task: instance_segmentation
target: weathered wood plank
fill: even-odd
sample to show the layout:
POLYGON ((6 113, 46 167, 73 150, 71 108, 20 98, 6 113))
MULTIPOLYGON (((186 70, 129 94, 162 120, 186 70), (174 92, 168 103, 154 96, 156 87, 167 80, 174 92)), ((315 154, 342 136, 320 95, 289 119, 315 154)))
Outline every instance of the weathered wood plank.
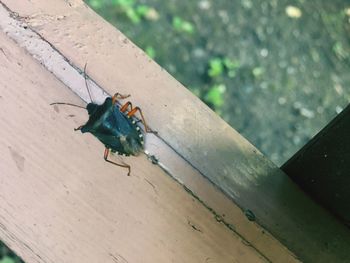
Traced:
MULTIPOLYGON (((332 262, 345 262, 348 258, 347 250, 350 243, 348 231, 326 212, 313 203, 277 168, 236 132, 220 119, 197 99, 157 65, 151 61, 119 32, 99 18, 80 1, 48 1, 41 0, 34 2, 23 2, 3 1, 11 9, 16 12, 28 23, 29 27, 38 32, 73 63, 81 68, 88 60, 90 76, 95 80, 110 94, 116 91, 132 94, 135 104, 141 105, 152 127, 159 131, 160 138, 165 141, 183 157, 198 171, 221 188, 241 207, 253 211, 259 224, 263 225, 305 261, 332 262)), ((257 235, 257 229, 242 219, 242 215, 237 208, 231 214, 229 208, 233 205, 220 205, 219 200, 226 200, 211 188, 211 195, 195 186, 199 180, 191 176, 181 175, 181 171, 172 168, 172 175, 179 179, 202 199, 222 215, 225 213, 225 222, 234 226, 238 233, 269 258, 279 258, 265 248, 271 246, 282 254, 283 246, 279 246, 270 238, 265 239, 262 235, 257 235), (268 246, 261 240, 268 240, 268 246)), ((290 254, 286 253, 289 260, 293 260, 290 254)), ((173 163, 170 158, 169 166, 173 163)))
POLYGON ((202 262, 266 262, 265 258, 224 225, 216 221, 211 212, 189 194, 177 183, 144 157, 134 158, 129 160, 133 168, 133 175, 127 178, 125 170, 106 164, 102 158, 103 146, 91 136, 84 136, 72 130, 86 119, 86 113, 77 109, 49 106, 51 102, 68 100, 78 104, 82 102, 61 83, 0 31, 1 54, 0 77, 0 115, 2 126, 0 137, 0 151, 2 158, 0 165, 0 237, 21 255, 26 262, 202 262))
MULTIPOLYGON (((146 148, 151 152, 161 159, 160 166, 165 167, 167 171, 179 181, 186 182, 186 188, 191 190, 192 194, 196 193, 194 197, 198 199, 206 207, 210 210, 214 217, 231 231, 241 236, 245 239, 245 243, 255 247, 262 254, 271 261, 278 262, 282 260, 285 262, 295 262, 294 256, 283 246, 265 230, 258 225, 249 221, 238 207, 215 187, 202 177, 203 176, 186 161, 179 156, 171 147, 157 137, 148 135, 146 142, 146 148)), ((53 46, 31 30, 22 18, 13 13, 11 17, 0 9, 0 13, 1 17, 0 21, 1 26, 8 36, 21 46, 59 79, 78 95, 86 101, 90 101, 84 82, 83 78, 78 69, 69 64, 66 60, 53 46)), ((99 87, 90 80, 87 80, 94 99, 101 102, 105 96, 99 87)))

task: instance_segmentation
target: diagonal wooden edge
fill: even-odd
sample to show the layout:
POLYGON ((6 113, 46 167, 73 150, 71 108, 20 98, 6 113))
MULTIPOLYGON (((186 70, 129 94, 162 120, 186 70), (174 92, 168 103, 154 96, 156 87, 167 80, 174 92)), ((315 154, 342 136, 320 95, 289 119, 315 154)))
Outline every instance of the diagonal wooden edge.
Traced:
POLYGON ((144 156, 123 159, 132 166, 132 176, 126 176, 126 171, 107 164, 102 157, 103 145, 90 135, 83 136, 78 132, 73 131, 74 127, 86 120, 86 112, 76 108, 49 105, 53 102, 65 100, 81 105, 82 101, 52 74, 16 42, 0 30, 0 117, 2 125, 0 132, 0 172, 0 237, 28 263, 37 262, 151 262, 270 262, 267 258, 234 231, 230 231, 225 224, 218 222, 211 211, 192 195, 144 156))
MULTIPOLYGON (((97 16, 81 1, 42 1, 19 3, 4 0, 6 7, 18 14, 16 21, 22 21, 34 32, 65 58, 70 67, 81 68, 88 60, 90 77, 109 94, 113 94, 116 90, 121 93, 131 93, 134 104, 141 106, 152 128, 159 132, 159 138, 150 138, 149 151, 157 156, 161 162, 176 179, 180 181, 197 197, 217 214, 224 223, 238 233, 273 262, 279 262, 281 254, 291 262, 295 259, 289 252, 266 232, 262 233, 258 225, 247 221, 241 210, 254 214, 257 223, 265 228, 299 257, 307 262, 344 262, 348 259, 347 250, 350 243, 349 231, 325 211, 306 197, 291 181, 285 174, 268 160, 240 135, 217 116, 166 72, 151 60, 122 34, 97 16), (219 188, 241 208, 235 206, 213 186, 208 184, 203 176, 219 188), (179 160, 185 159, 188 164, 178 167, 176 161, 166 162, 172 160, 169 156, 179 160)), ((67 84, 64 80, 72 77, 53 73, 70 88, 84 90, 80 74, 74 75, 72 83, 67 84)), ((53 67, 68 69, 54 60, 47 60, 52 68, 43 63, 51 72, 53 67)), ((2 25, 3 31, 9 30, 7 26, 2 25)), ((79 95, 86 100, 86 95, 79 95)), ((10 37, 14 39, 8 31, 10 37)))

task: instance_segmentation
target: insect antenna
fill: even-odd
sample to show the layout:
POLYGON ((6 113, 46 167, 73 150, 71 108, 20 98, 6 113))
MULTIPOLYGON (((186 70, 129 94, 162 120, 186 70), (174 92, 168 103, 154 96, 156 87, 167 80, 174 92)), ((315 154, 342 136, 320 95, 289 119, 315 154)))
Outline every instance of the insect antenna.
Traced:
POLYGON ((87 109, 85 107, 77 105, 71 103, 59 102, 53 102, 55 103, 50 103, 50 105, 65 105, 72 106, 84 109, 87 109))
MULTIPOLYGON (((85 85, 88 92, 89 97, 91 102, 93 102, 90 90, 87 83, 86 71, 87 63, 86 61, 84 68, 84 73, 83 71, 84 75, 85 85)), ((50 104, 51 105, 65 105, 72 106, 84 109, 86 109, 86 107, 81 106, 70 103, 60 102, 55 102, 50 104)))
POLYGON ((88 86, 87 79, 86 71, 87 63, 86 61, 84 68, 84 75, 85 85, 88 92, 89 97, 91 102, 93 102, 90 90, 88 86))

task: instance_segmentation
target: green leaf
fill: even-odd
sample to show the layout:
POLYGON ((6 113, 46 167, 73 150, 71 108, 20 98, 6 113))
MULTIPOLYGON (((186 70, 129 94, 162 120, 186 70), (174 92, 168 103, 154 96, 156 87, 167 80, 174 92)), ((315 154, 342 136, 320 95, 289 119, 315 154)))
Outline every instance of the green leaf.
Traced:
POLYGON ((174 17, 172 23, 174 29, 179 30, 181 29, 182 21, 183 20, 179 17, 174 17))
POLYGON ((187 33, 192 34, 194 31, 194 26, 189 22, 185 21, 182 25, 182 31, 187 33))
POLYGON ((138 5, 136 8, 136 13, 141 17, 145 17, 147 15, 151 8, 149 6, 143 5, 138 5))
POLYGON ((154 59, 156 57, 156 53, 155 49, 151 46, 147 46, 145 49, 146 54, 151 58, 154 59))
POLYGON ((129 7, 126 11, 127 18, 128 17, 131 21, 131 22, 135 24, 139 24, 141 22, 141 18, 135 10, 136 9, 130 8, 129 7))
POLYGON ((190 22, 186 21, 181 18, 177 16, 176 15, 173 19, 172 24, 173 27, 176 31, 188 33, 190 34, 194 33, 194 27, 190 22))
POLYGON ((236 60, 232 60, 228 58, 224 58, 223 63, 228 70, 234 70, 240 67, 240 62, 236 60))
POLYGON ((224 94, 226 90, 226 86, 223 84, 217 84, 212 86, 206 95, 204 99, 209 103, 213 105, 213 106, 217 108, 221 107, 224 103, 224 94))
POLYGON ((222 61, 220 58, 214 58, 210 60, 209 63, 208 75, 211 77, 216 77, 220 76, 223 72, 224 69, 222 61))

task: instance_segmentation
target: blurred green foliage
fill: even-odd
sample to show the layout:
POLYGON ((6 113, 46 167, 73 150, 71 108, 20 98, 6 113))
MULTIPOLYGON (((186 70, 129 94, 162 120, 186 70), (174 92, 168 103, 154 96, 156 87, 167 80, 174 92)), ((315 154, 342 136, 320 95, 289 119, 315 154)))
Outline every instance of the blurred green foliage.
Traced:
POLYGON ((284 162, 350 101, 350 80, 349 76, 350 54, 350 5, 346 0, 323 1, 298 1, 293 3, 288 0, 255 0, 231 1, 219 0, 215 1, 141 0, 84 0, 89 4, 102 16, 121 31, 158 63, 202 100, 278 165, 284 162))
POLYGON ((147 46, 145 49, 146 54, 151 58, 154 59, 156 57, 156 53, 155 49, 151 46, 147 46))
POLYGON ((212 78, 218 77, 219 76, 223 74, 224 68, 223 61, 219 58, 212 58, 214 59, 210 59, 209 62, 208 76, 212 78))
POLYGON ((240 66, 240 62, 237 60, 232 60, 226 57, 223 59, 223 63, 227 69, 228 75, 230 78, 234 78, 236 76, 237 70, 238 70, 240 66))
POLYGON ((235 60, 231 60, 230 58, 226 57, 222 58, 213 58, 209 60, 209 64, 208 75, 209 77, 214 78, 222 75, 227 72, 228 77, 233 78, 236 76, 236 73, 240 66, 240 65, 239 61, 235 60))
POLYGON ((114 0, 110 1, 102 0, 93 0, 89 2, 90 6, 97 10, 102 8, 106 6, 107 5, 113 8, 114 10, 128 18, 131 23, 135 24, 139 24, 142 20, 143 19, 147 19, 152 20, 156 11, 152 8, 147 5, 143 4, 139 4, 134 1, 136 0, 114 0))
POLYGON ((0 263, 16 263, 16 261, 14 259, 7 256, 6 256, 0 260, 0 263))
POLYGON ((188 21, 186 21, 181 18, 177 16, 174 16, 172 21, 172 25, 175 30, 179 32, 185 32, 183 33, 193 34, 195 30, 193 24, 188 21))
POLYGON ((223 84, 213 84, 215 85, 211 86, 209 90, 206 94, 204 98, 204 101, 211 106, 216 110, 219 110, 220 108, 224 103, 224 95, 226 90, 226 86, 223 84))

